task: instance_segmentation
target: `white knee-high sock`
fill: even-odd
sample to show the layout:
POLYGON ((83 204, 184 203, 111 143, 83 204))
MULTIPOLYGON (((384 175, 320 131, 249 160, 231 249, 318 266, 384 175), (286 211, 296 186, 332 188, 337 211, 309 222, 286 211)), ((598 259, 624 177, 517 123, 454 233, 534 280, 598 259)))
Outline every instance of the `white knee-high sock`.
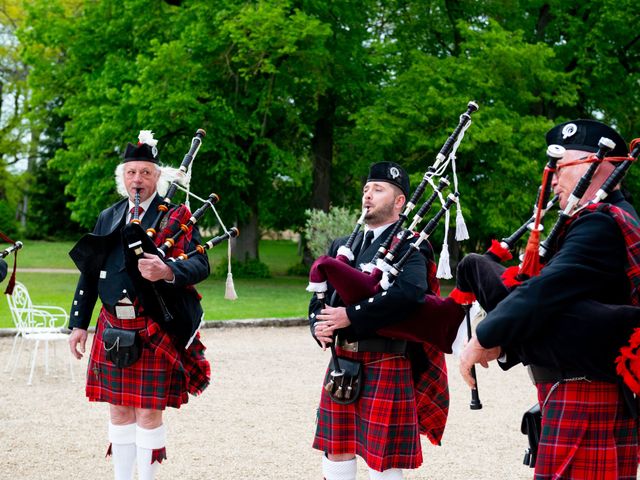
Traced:
POLYGON ((324 455, 322 461, 322 470, 325 480, 356 480, 357 464, 355 458, 345 461, 332 461, 328 459, 326 455, 324 455))
POLYGON ((161 462, 166 458, 165 446, 166 442, 166 429, 165 424, 153 429, 146 429, 136 426, 137 463, 139 480, 153 480, 161 462))
POLYGON ((371 480, 402 480, 403 476, 402 469, 396 469, 398 468, 383 470, 385 471, 381 472, 369 468, 369 476, 371 480))
POLYGON ((115 425, 109 422, 108 436, 111 446, 110 448, 114 470, 114 476, 115 480, 131 480, 133 477, 133 469, 136 458, 136 423, 125 425, 115 425))

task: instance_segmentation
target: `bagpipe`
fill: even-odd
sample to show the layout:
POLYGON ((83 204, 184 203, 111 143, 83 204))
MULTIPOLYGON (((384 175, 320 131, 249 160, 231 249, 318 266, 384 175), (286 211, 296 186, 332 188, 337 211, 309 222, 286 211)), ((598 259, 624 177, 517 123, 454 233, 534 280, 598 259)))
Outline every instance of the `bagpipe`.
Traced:
MULTIPOLYGON (((348 306, 371 297, 392 287, 409 258, 421 249, 421 245, 427 241, 443 217, 448 217, 450 208, 456 204, 460 214, 459 195, 455 173, 455 153, 471 121, 471 115, 479 108, 475 102, 469 102, 466 111, 460 117, 460 121, 439 152, 433 165, 428 168, 397 221, 389 229, 373 259, 369 264, 354 266, 353 242, 364 220, 367 211, 363 212, 345 245, 340 247, 335 258, 325 255, 318 258, 311 267, 307 290, 314 293, 324 303, 329 282, 341 300, 348 306), (428 212, 437 198, 441 200, 441 208, 419 232, 413 232, 417 225, 428 212), (403 226, 420 200, 428 185, 435 190, 417 211, 409 229, 404 230, 403 226), (454 175, 454 192, 444 197, 442 192, 450 182, 443 176, 450 164, 454 175), (408 248, 399 259, 397 254, 405 249, 408 243, 408 248), (440 181, 437 186, 433 180, 440 176, 440 181)), ((439 286, 430 285, 430 291, 407 319, 377 331, 382 336, 430 344, 445 353, 450 353, 452 343, 463 317, 463 310, 454 300, 439 297, 439 286)), ((334 346, 331 345, 334 364, 339 371, 334 346)))
MULTIPOLYGON (((534 207, 534 214, 511 235, 500 242, 493 240, 491 247, 484 255, 472 254, 465 256, 458 265, 456 287, 449 296, 469 308, 470 303, 477 301, 486 312, 490 311, 524 281, 538 275, 557 249, 557 243, 568 223, 584 211, 604 200, 620 183, 640 152, 640 139, 635 139, 631 144, 631 150, 626 157, 606 157, 607 161, 619 163, 600 187, 594 196, 583 205, 578 204, 587 192, 599 164, 605 159, 605 155, 615 147, 615 143, 603 136, 598 143, 598 150, 592 157, 590 166, 577 183, 545 240, 540 244, 540 234, 543 230, 542 216, 558 202, 557 196, 549 200, 551 178, 556 169, 556 163, 564 154, 564 148, 557 145, 549 145, 547 152, 548 160, 534 207), (507 268, 499 264, 512 258, 511 251, 515 245, 527 232, 531 232, 521 264, 507 268)), ((640 344, 640 330, 636 330, 636 337, 629 338, 628 331, 640 322, 640 312, 636 307, 628 305, 607 305, 594 301, 587 300, 567 306, 567 318, 580 318, 579 326, 572 324, 566 327, 575 338, 574 347, 579 345, 583 354, 577 355, 574 349, 568 357, 562 354, 566 346, 560 336, 552 336, 546 341, 564 367, 579 369, 590 368, 595 369, 607 364, 610 352, 599 338, 591 333, 602 331, 601 320, 606 319, 610 343, 622 345, 628 342, 628 346, 622 347, 616 361, 617 372, 636 394, 640 394, 640 376, 635 373, 640 371, 638 348, 640 344)), ((522 433, 528 436, 529 448, 525 453, 524 464, 534 468, 540 432, 540 406, 536 404, 524 414, 521 427, 522 433)))
MULTIPOLYGON (((167 282, 162 281, 152 282, 143 278, 138 268, 138 261, 147 254, 156 255, 165 262, 181 262, 198 255, 206 255, 206 250, 228 239, 237 237, 239 233, 237 228, 226 229, 215 208, 220 198, 212 192, 207 199, 203 199, 192 193, 188 188, 192 163, 198 152, 205 134, 204 129, 199 129, 192 140, 190 149, 184 157, 175 177, 172 181, 158 206, 152 225, 146 231, 142 228, 139 218, 139 191, 135 192, 132 219, 119 231, 114 232, 110 235, 121 235, 124 257, 124 265, 136 291, 137 298, 145 314, 156 320, 161 327, 174 335, 179 345, 186 346, 197 331, 202 320, 203 312, 200 302, 200 296, 194 286, 176 287, 167 282), (192 242, 194 227, 208 210, 214 211, 224 233, 201 245, 197 245, 192 251, 185 251, 192 242), (179 188, 186 193, 186 202, 192 196, 203 203, 193 214, 186 204, 174 205, 171 201, 179 188)), ((103 261, 87 258, 86 252, 82 255, 75 254, 78 244, 70 254, 81 272, 96 268, 96 263, 103 261)), ((227 298, 237 299, 230 270, 227 281, 227 298)), ((110 241, 107 236, 97 239, 99 244, 110 241)))
POLYGON ((544 169, 542 181, 534 207, 534 214, 511 235, 499 242, 495 240, 485 254, 468 254, 458 264, 456 287, 449 296, 462 304, 470 304, 477 299, 484 310, 490 311, 513 289, 527 279, 538 275, 556 247, 558 237, 568 222, 590 205, 594 205, 605 199, 622 180, 640 152, 640 139, 633 140, 631 150, 627 157, 607 157, 606 161, 619 163, 593 197, 582 206, 578 204, 588 189, 598 166, 616 145, 609 139, 603 136, 598 143, 598 150, 592 157, 589 167, 579 180, 570 195, 564 208, 559 211, 557 219, 544 240, 540 242, 540 234, 543 230, 542 220, 545 215, 557 202, 557 196, 549 200, 551 179, 556 168, 556 162, 564 155, 564 148, 558 145, 550 145, 547 150, 548 161, 544 169), (505 267, 500 263, 512 259, 511 251, 523 236, 530 233, 521 263, 517 266, 505 267))
MULTIPOLYGON (((5 258, 9 255, 14 252, 16 252, 16 257, 17 255, 17 250, 21 249, 23 247, 23 243, 20 241, 14 241, 16 242, 10 241, 14 244, 13 245, 5 249, 1 252, 0 253, 0 258, 5 258)), ((0 235, 4 237, 4 233, 3 235, 0 231, 0 235)))
MULTIPOLYGON (((0 232, 0 238, 6 242, 13 244, 0 252, 0 258, 3 259, 12 253, 14 253, 14 263, 12 273, 4 293, 11 295, 15 284, 18 251, 23 247, 23 243, 20 241, 14 241, 2 232, 0 232)), ((0 282, 6 278, 7 272, 7 264, 3 261, 0 265, 0 282)))

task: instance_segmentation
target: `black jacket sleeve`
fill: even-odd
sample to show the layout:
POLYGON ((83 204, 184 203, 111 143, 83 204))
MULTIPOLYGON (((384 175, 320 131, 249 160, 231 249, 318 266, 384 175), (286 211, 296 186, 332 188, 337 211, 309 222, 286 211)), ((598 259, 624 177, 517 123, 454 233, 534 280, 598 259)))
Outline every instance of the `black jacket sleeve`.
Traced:
MULTIPOLYGON (((377 330, 405 320, 417 305, 424 302, 424 297, 427 292, 427 270, 425 256, 430 249, 427 244, 423 242, 424 248, 419 252, 413 253, 405 265, 402 271, 394 283, 388 290, 380 292, 369 298, 347 307, 346 312, 351 322, 351 326, 344 330, 343 334, 351 341, 367 338, 376 335, 377 330)), ((408 248, 407 244, 401 254, 408 248)))
POLYGON ((6 262, 4 259, 0 259, 0 282, 4 280, 6 278, 8 267, 6 262))
MULTIPOLYGON (((76 289, 70 313, 69 328, 73 328, 88 329, 90 324, 92 315, 98 296, 98 273, 85 274, 81 273, 76 289)), ((94 235, 100 232, 103 227, 105 216, 105 210, 99 216, 93 231, 94 235)))
MULTIPOLYGON (((508 352, 513 347, 517 347, 539 337, 552 329, 559 316, 563 315, 569 306, 583 299, 595 300, 604 303, 624 303, 629 293, 625 289, 624 265, 626 257, 624 240, 615 220, 603 213, 595 212, 576 219, 570 226, 565 239, 560 249, 538 276, 525 282, 510 294, 477 326, 477 338, 484 348, 500 346, 508 352)), ((606 335, 606 329, 601 334, 606 335)))

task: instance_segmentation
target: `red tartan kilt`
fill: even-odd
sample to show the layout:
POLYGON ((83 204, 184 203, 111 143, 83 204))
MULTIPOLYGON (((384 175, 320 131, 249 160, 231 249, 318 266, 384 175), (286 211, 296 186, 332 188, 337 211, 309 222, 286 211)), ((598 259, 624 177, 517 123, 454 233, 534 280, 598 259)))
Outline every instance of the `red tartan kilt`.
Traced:
MULTIPOLYGON (((638 421, 631 418, 626 409, 620 387, 614 383, 578 381, 563 383, 551 394, 543 411, 542 430, 535 470, 535 480, 581 479, 586 480, 625 480, 636 479, 638 467, 638 421)), ((537 384, 539 404, 542 405, 553 383, 537 384)))
POLYGON ((102 332, 107 325, 107 320, 113 327, 148 332, 148 319, 144 317, 128 320, 120 320, 103 309, 100 312, 88 367, 86 390, 86 394, 90 401, 100 401, 115 405, 149 409, 162 410, 168 406, 178 408, 184 403, 188 403, 188 392, 199 393, 209 384, 210 367, 204 355, 204 346, 197 337, 187 350, 178 355, 166 333, 162 331, 154 335, 161 340, 162 349, 153 347, 143 334, 143 347, 140 359, 130 366, 122 369, 118 368, 106 358, 106 352, 102 340, 102 332), (200 383, 196 387, 189 384, 194 378, 200 383))
POLYGON ((380 471, 392 468, 418 468, 422 463, 422 458, 416 402, 410 363, 406 358, 401 357, 380 361, 385 358, 397 357, 392 354, 363 352, 358 354, 337 348, 339 356, 361 361, 364 365, 364 380, 360 398, 353 404, 343 405, 333 402, 323 387, 318 412, 318 422, 313 447, 329 454, 341 454, 354 453, 362 457, 370 468, 380 471), (380 362, 367 365, 372 362, 380 362))

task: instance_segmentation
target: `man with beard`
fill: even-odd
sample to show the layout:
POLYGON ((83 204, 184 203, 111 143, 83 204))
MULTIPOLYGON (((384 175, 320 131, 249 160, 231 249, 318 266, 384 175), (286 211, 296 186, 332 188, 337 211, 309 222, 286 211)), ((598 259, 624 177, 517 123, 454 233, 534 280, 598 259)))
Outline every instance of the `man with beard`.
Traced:
MULTIPOLYGON (((357 361, 363 370, 361 393, 352 403, 346 404, 337 401, 323 388, 318 413, 318 423, 313 447, 324 452, 323 473, 327 480, 350 480, 356 478, 356 455, 362 457, 369 468, 369 476, 373 479, 402 479, 402 469, 419 467, 422 461, 417 410, 411 363, 407 356, 407 341, 380 337, 375 331, 402 321, 422 301, 428 288, 426 258, 422 255, 433 257, 431 250, 420 255, 412 255, 394 284, 387 291, 349 306, 326 305, 314 295, 310 303, 309 310, 312 335, 323 348, 335 342, 337 356, 345 361, 357 361)), ((354 242, 355 267, 368 263, 373 257, 394 223, 398 220, 409 194, 409 178, 401 166, 391 162, 381 162, 371 166, 367 181, 363 190, 362 205, 366 210, 364 234, 359 233, 354 242)), ((329 255, 336 256, 339 247, 347 242, 345 237, 334 241, 329 250, 329 255)), ((332 297, 333 289, 329 286, 326 299, 332 297)))

